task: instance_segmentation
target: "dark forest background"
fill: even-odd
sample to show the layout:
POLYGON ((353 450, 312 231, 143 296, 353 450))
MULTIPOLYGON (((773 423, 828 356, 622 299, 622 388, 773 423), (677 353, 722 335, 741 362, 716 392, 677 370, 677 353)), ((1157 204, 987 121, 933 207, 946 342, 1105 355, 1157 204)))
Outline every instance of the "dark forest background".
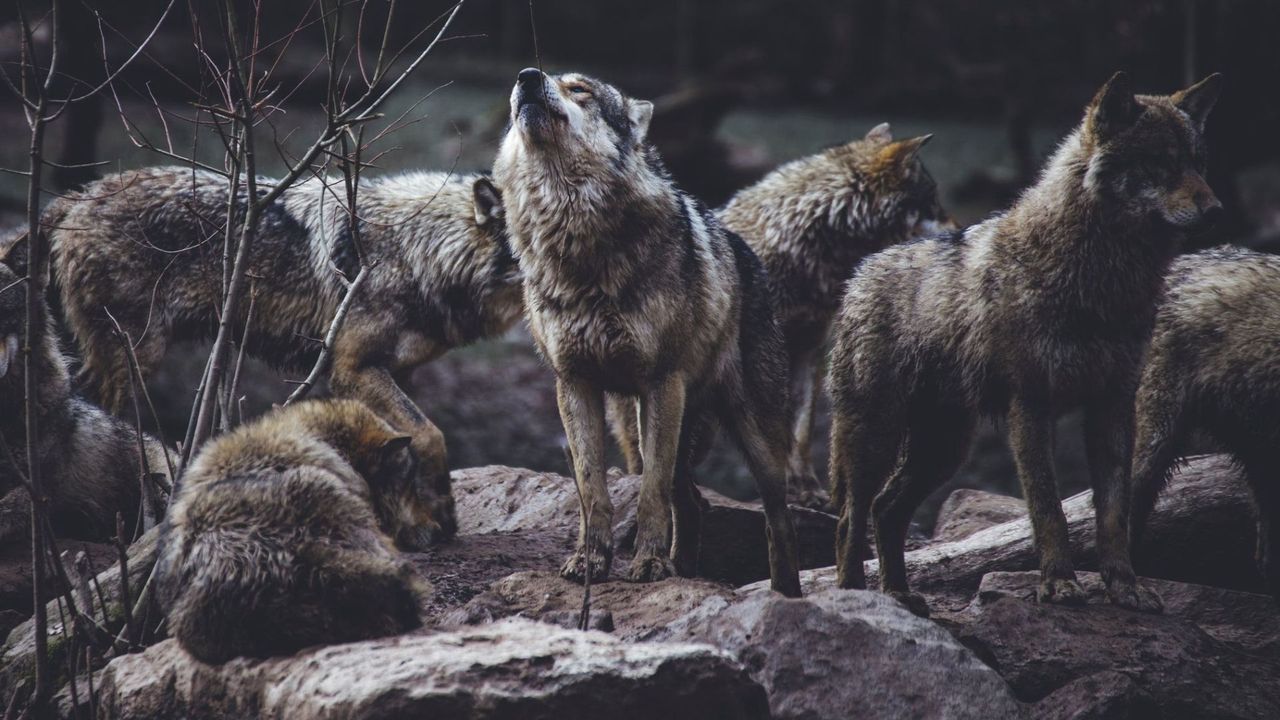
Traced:
MULTIPOLYGON (((1114 70, 1128 70, 1139 88, 1163 94, 1217 70, 1226 74, 1226 89, 1209 123, 1210 182, 1227 209, 1226 220, 1197 243, 1232 242, 1280 250, 1280 3, 1263 0, 1104 1, 932 0, 653 0, 647 1, 543 0, 530 5, 524 0, 467 0, 445 41, 386 111, 391 118, 406 111, 413 122, 383 142, 375 171, 487 167, 505 126, 507 93, 518 69, 541 62, 545 69, 586 71, 658 103, 651 134, 678 180, 714 206, 780 163, 857 136, 886 119, 900 135, 932 131, 936 136, 923 155, 954 215, 968 223, 1002 207, 1030 182, 1053 142, 1074 124, 1094 91, 1114 70)), ((505 338, 455 352, 415 374, 419 401, 447 435, 454 467, 496 463, 565 471, 550 372, 540 365, 522 329, 505 338)), ((184 152, 221 164, 220 148, 182 121, 201 94, 199 62, 191 43, 193 3, 179 3, 147 51, 98 102, 75 105, 50 133, 51 156, 65 166, 53 172, 56 189, 67 189, 103 173, 169 161, 131 143, 123 119, 154 138, 168 134, 184 152)), ((102 35, 114 54, 126 55, 164 8, 159 0, 67 2, 66 72, 90 83, 103 78, 102 35)), ((270 123, 282 153, 265 159, 269 175, 320 120, 325 75, 315 70, 322 53, 320 31, 298 31, 274 76, 281 83, 281 107, 270 123)), ((182 428, 205 356, 204 347, 172 350, 166 371, 150 380, 165 423, 182 428)), ((990 432, 954 483, 1016 493, 1016 483, 999 434, 990 432)), ((426 0, 395 3, 393 44, 411 43, 453 3, 426 0)), ((25 125, 17 101, 0 100, 0 168, 25 165, 25 125)), ((703 480, 737 497, 750 496, 752 483, 732 452, 718 451, 703 470, 703 480)), ((314 0, 264 0, 264 37, 284 38, 314 6, 314 0)), ((1083 459, 1070 417, 1059 446, 1064 492, 1084 488, 1083 459)), ((19 224, 25 188, 24 178, 0 172, 0 229, 19 224)), ((257 367, 248 387, 250 406, 262 410, 289 393, 279 374, 257 367)), ((17 62, 17 27, 11 6, 0 10, 0 62, 17 62)), ((381 36, 390 3, 376 3, 368 15, 346 19, 372 40, 381 36)))

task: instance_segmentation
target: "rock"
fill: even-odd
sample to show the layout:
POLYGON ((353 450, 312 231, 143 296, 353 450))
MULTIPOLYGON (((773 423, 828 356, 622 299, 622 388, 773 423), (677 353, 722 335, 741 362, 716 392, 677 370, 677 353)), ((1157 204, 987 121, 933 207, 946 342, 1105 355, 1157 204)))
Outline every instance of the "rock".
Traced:
MULTIPOLYGON (((32 567, 30 546, 29 542, 13 542, 0 548, 0 612, 13 611, 20 613, 24 618, 32 615, 32 567)), ((92 568, 104 569, 116 561, 116 549, 108 544, 61 539, 59 543, 59 550, 70 552, 72 556, 81 551, 86 552, 92 568)), ((62 591, 62 587, 51 579, 46 594, 46 600, 62 591)))
POLYGON ((938 625, 915 616, 891 598, 873 592, 826 590, 796 601, 768 592, 740 593, 738 598, 710 597, 694 612, 675 622, 657 637, 710 643, 734 653, 767 692, 774 718, 1016 718, 1024 716, 1024 708, 1014 699, 1002 678, 938 625))
POLYGON ((1270 597, 1152 580, 1153 587, 1170 601, 1163 616, 1136 613, 1105 604, 1105 591, 1097 573, 1079 574, 1092 599, 1089 606, 1072 608, 1033 602, 1038 573, 991 573, 983 580, 977 597, 966 612, 951 618, 958 638, 1000 672, 1020 700, 1035 703, 1037 717, 1280 718, 1280 658, 1275 651, 1280 635, 1280 620, 1259 612, 1270 597))
POLYGON ((1027 516, 1028 512, 1023 499, 973 489, 961 488, 951 493, 943 503, 939 511, 932 539, 934 543, 961 540, 981 530, 1027 516))
MULTIPOLYGON (((453 471, 453 487, 461 535, 516 531, 544 533, 571 542, 577 533, 579 505, 575 481, 559 475, 498 466, 453 471)), ((707 501, 698 576, 738 585, 769 578, 764 513, 759 502, 739 502, 704 488, 701 492, 707 501)), ((793 506, 802 569, 822 567, 834 563, 834 536, 837 519, 829 514, 793 506)), ((622 568, 634 541, 636 500, 640 484, 639 476, 624 476, 615 469, 609 475, 610 494, 615 508, 615 533, 617 548, 614 564, 615 574, 622 568)), ((562 556, 546 569, 558 568, 562 556)))
MULTIPOLYGON (((11 697, 17 684, 32 677, 35 651, 34 622, 28 619, 12 629, 0 653, 0 696, 11 697)), ((118 563, 111 565, 97 575, 97 581, 108 604, 105 617, 95 589, 93 603, 96 620, 114 634, 124 626, 123 606, 120 602, 120 569, 118 563)), ((129 547, 129 582, 131 598, 136 605, 140 589, 147 580, 155 563, 158 529, 152 529, 129 547)), ((58 673, 65 672, 66 664, 62 655, 66 651, 57 599, 48 602, 50 666, 58 673)), ((52 680, 53 687, 60 687, 66 679, 60 675, 52 680)))
MULTIPOLYGON (((669 624, 713 597, 727 598, 733 596, 733 590, 723 585, 700 579, 672 578, 655 583, 639 584, 616 581, 594 584, 591 588, 591 616, 594 628, 607 630, 624 640, 646 639, 660 632, 669 624)), ((582 603, 583 586, 560 577, 558 573, 546 571, 527 571, 513 574, 501 579, 462 608, 444 616, 440 624, 478 624, 514 615, 577 628, 582 603)))
POLYGON ((235 660, 221 666, 201 665, 169 639, 141 653, 113 660, 100 674, 99 716, 118 718, 190 717, 203 719, 256 717, 303 720, 356 717, 401 718, 417 717, 506 719, 551 718, 570 720, 577 718, 768 718, 767 702, 763 690, 726 653, 705 645, 682 643, 624 644, 602 633, 564 630, 525 620, 511 619, 483 627, 430 634, 418 634, 319 648, 290 657, 259 661, 235 660))
MULTIPOLYGON (((1256 535, 1249 491, 1225 455, 1195 457, 1174 474, 1154 511, 1140 552, 1135 553, 1135 565, 1140 575, 1246 591, 1260 591, 1264 585, 1253 561, 1256 535)), ((912 588, 925 594, 932 604, 941 601, 943 610, 959 610, 966 605, 987 572, 1038 569, 1038 557, 1033 547, 1029 519, 1024 517, 976 532, 963 540, 933 544, 905 554, 912 588)), ((1086 491, 1063 501, 1076 570, 1096 570, 1096 529, 1091 492, 1086 491)), ((835 569, 831 567, 801 572, 802 588, 806 593, 835 584, 835 569)), ((878 582, 878 561, 870 560, 865 565, 870 588, 878 582)))

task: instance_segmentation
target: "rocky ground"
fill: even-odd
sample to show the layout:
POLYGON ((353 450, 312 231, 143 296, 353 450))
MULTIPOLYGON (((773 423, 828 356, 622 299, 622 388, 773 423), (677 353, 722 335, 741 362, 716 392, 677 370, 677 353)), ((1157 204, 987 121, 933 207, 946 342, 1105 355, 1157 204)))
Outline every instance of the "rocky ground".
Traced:
MULTIPOLYGON (((1078 567, 1092 600, 1083 608, 1036 604, 1035 556, 1022 503, 988 493, 960 490, 945 501, 933 538, 918 538, 908 558, 913 583, 929 600, 933 619, 921 619, 879 592, 836 590, 830 548, 835 518, 813 511, 797 511, 806 598, 790 601, 768 591, 760 508, 710 492, 700 577, 637 586, 620 580, 634 530, 635 478, 614 473, 610 486, 618 510, 614 580, 591 587, 587 633, 576 630, 583 613, 583 587, 562 580, 555 572, 577 529, 577 500, 572 481, 559 475, 495 466, 459 471, 455 487, 462 530, 456 542, 412 557, 437 592, 424 612, 428 627, 404 636, 307 650, 294 657, 210 667, 194 661, 170 640, 112 661, 93 676, 99 717, 288 718, 375 717, 596 718, 1280 718, 1280 613, 1271 597, 1256 594, 1261 582, 1253 567, 1253 523, 1245 489, 1228 462, 1213 456, 1196 459, 1174 479, 1154 517, 1138 568, 1165 600, 1165 613, 1147 616, 1110 606, 1094 572, 1092 507, 1087 492, 1064 502, 1078 567)), ((3 652, 0 691, 8 695, 29 670, 32 628, 26 622, 13 629, 3 652)), ((141 582, 154 549, 149 537, 131 551, 133 584, 141 582)), ((0 560, 5 598, 21 591, 20 559, 0 560)), ((70 717, 77 711, 67 686, 59 696, 61 714, 70 717)), ((118 568, 98 578, 109 597, 118 583, 118 568)))

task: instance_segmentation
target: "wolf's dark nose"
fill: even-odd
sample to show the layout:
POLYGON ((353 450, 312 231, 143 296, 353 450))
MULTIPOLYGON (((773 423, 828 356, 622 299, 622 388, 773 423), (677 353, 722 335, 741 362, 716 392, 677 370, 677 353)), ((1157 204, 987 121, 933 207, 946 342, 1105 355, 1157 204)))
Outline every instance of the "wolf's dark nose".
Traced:
POLYGON ((519 72, 517 80, 519 85, 529 87, 541 84, 543 73, 535 68, 525 68, 519 72))

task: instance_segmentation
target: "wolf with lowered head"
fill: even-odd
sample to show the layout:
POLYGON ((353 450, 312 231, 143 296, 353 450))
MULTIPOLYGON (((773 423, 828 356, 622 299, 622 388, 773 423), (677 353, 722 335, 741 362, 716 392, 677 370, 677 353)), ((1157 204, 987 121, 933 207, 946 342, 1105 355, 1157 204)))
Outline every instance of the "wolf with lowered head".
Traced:
POLYGON ((1010 444, 1031 517, 1041 573, 1040 601, 1080 604, 1086 597, 1076 579, 1051 461, 1057 413, 1083 406, 1086 445, 1097 517, 1099 567, 1112 601, 1125 607, 1156 610, 1159 598, 1136 582, 1129 557, 1127 519, 1134 399, 1143 351, 1150 336, 1163 277, 1183 234, 1218 214, 1222 207, 1205 181, 1204 124, 1220 90, 1217 75, 1169 96, 1134 95, 1126 74, 1118 73, 1100 89, 1080 124, 1056 149, 1039 179, 1010 209, 958 234, 890 248, 864 261, 850 282, 837 323, 830 377, 833 406, 831 475, 841 516, 836 537, 839 586, 856 589, 865 585, 863 565, 868 517, 874 517, 881 587, 923 613, 923 600, 909 593, 903 546, 911 515, 925 497, 953 474, 967 453, 975 424, 981 416, 1007 419, 1010 444))
POLYGON ((558 400, 583 503, 578 546, 561 570, 571 579, 605 579, 613 558, 613 509, 605 484, 605 394, 638 400, 643 469, 635 556, 628 577, 643 582, 696 572, 701 504, 690 473, 721 423, 739 444, 757 481, 767 517, 772 588, 790 596, 800 595, 795 534, 785 499, 785 471, 791 436, 786 355, 761 263, 741 239, 723 227, 708 208, 676 187, 646 139, 653 104, 625 96, 609 84, 574 73, 553 76, 529 68, 520 72, 510 100, 512 121, 495 161, 494 178, 503 194, 511 240, 523 273, 527 317, 537 345, 556 373, 558 400))

